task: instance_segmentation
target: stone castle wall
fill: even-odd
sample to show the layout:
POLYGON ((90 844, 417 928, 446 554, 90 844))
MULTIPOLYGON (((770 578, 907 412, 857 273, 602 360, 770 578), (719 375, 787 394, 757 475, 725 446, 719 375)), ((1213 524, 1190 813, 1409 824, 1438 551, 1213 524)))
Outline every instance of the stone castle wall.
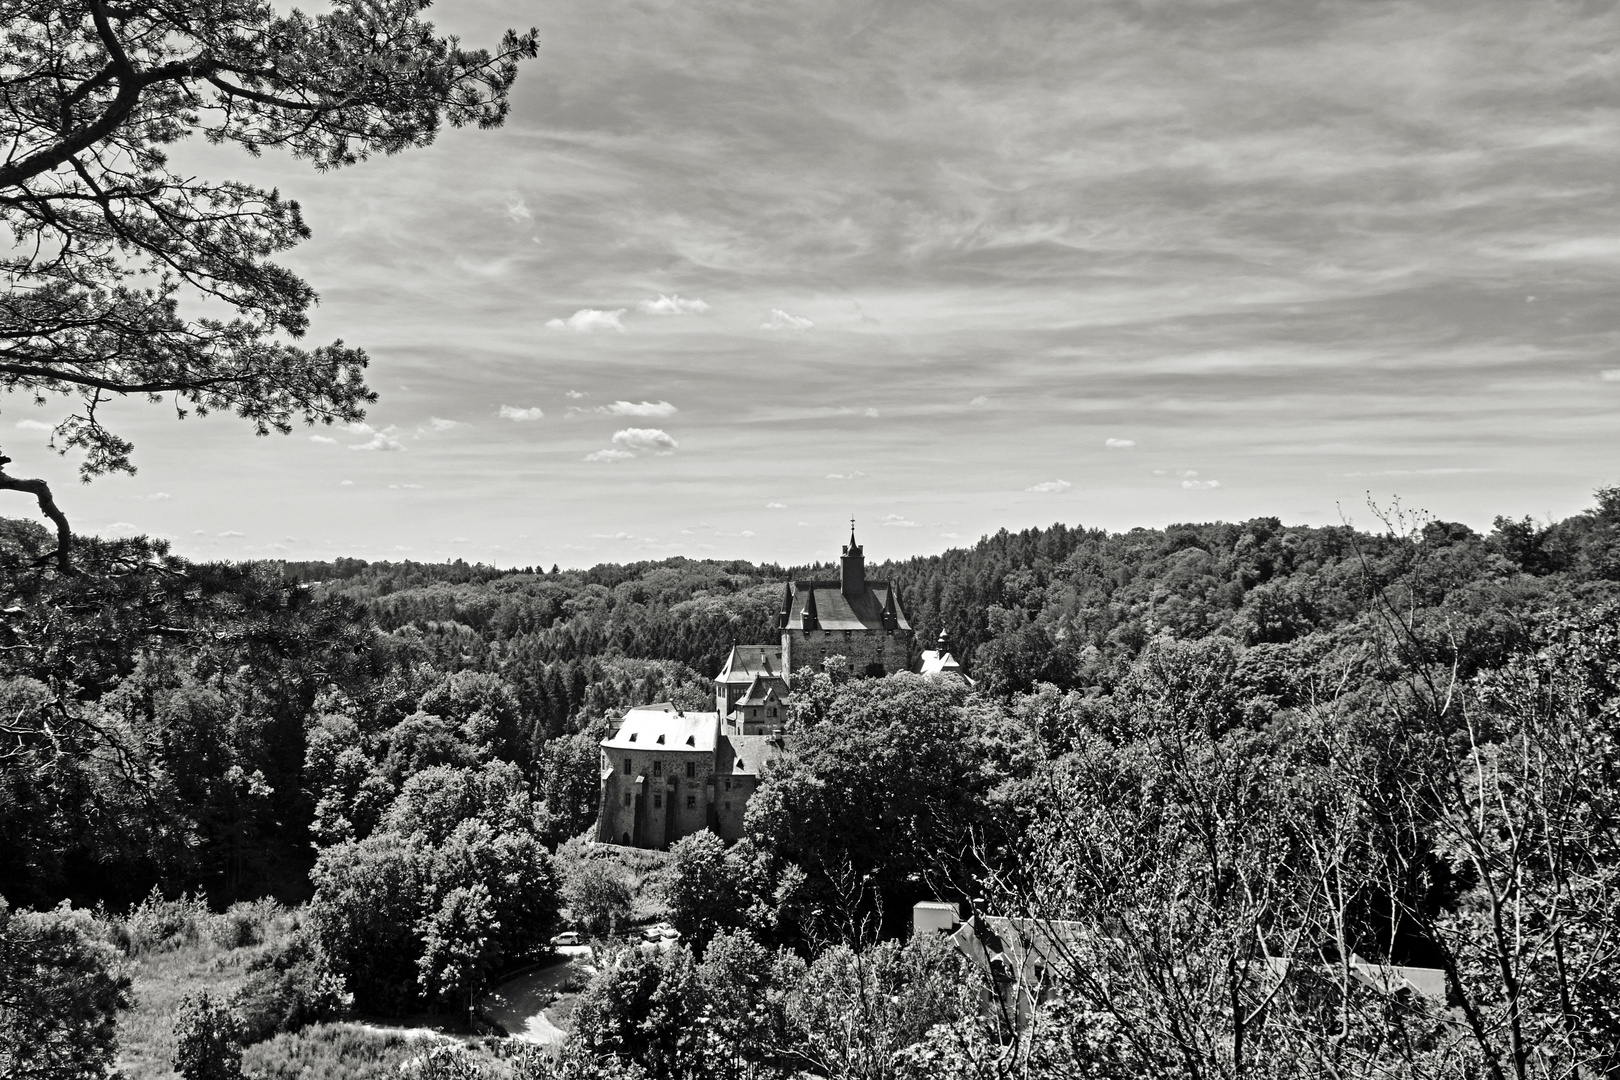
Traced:
POLYGON ((600 842, 663 850, 676 840, 714 825, 715 756, 712 752, 661 748, 602 750, 602 778, 597 838, 600 842))
POLYGON ((910 631, 826 631, 789 628, 783 631, 782 643, 784 664, 791 672, 817 667, 828 657, 838 655, 847 658, 854 674, 891 674, 914 669, 914 634, 910 631), (882 672, 875 670, 879 664, 882 672))

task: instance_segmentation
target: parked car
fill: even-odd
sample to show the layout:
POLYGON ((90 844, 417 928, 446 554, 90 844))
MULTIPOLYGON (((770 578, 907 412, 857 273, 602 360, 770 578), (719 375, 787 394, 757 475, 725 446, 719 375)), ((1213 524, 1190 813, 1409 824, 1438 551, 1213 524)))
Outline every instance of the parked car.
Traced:
POLYGON ((646 927, 642 932, 643 940, 653 942, 664 940, 672 936, 678 936, 678 934, 668 922, 659 922, 646 927))
POLYGON ((581 934, 575 931, 565 931, 553 937, 550 943, 554 946, 576 946, 584 943, 581 934))

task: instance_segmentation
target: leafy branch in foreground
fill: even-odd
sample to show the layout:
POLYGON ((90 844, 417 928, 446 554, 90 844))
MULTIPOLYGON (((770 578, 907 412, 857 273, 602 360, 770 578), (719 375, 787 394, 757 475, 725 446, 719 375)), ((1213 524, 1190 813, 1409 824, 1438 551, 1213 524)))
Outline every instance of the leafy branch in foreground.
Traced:
MULTIPOLYGON (((0 390, 28 392, 38 405, 57 395, 77 399, 79 409, 54 426, 52 447, 83 452, 82 477, 132 470, 132 443, 105 427, 97 411, 111 398, 136 394, 172 403, 178 416, 233 409, 262 435, 304 423, 358 422, 375 395, 364 383, 365 353, 338 341, 311 349, 299 347, 317 294, 305 281, 269 260, 310 235, 297 203, 247 184, 182 177, 170 169, 165 148, 193 134, 258 153, 279 146, 325 170, 431 143, 443 122, 491 128, 504 122, 519 61, 537 54, 537 33, 508 31, 497 50, 467 50, 420 18, 426 0, 338 0, 326 15, 282 14, 258 0, 114 4, 96 0, 0 0, 0 217, 12 243, 0 257, 0 390), (225 311, 221 317, 183 314, 182 299, 225 311)), ((44 481, 10 478, 0 460, 0 488, 34 495, 60 532, 59 565, 67 569, 70 532, 44 481)))

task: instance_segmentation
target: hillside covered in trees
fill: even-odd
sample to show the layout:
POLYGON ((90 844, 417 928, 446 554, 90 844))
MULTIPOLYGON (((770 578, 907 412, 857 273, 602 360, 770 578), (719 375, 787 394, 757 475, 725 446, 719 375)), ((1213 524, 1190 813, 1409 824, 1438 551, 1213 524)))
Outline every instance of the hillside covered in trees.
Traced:
MULTIPOLYGON (((1510 1076, 1604 1074, 1620 1067, 1620 810, 1616 782, 1620 669, 1620 491, 1609 489, 1589 512, 1553 524, 1499 519, 1491 533, 1389 513, 1378 531, 1281 525, 1275 518, 1111 533, 1056 524, 868 570, 894 582, 923 643, 945 631, 977 685, 905 675, 860 680, 836 664, 798 676, 784 755, 748 807, 746 839, 728 849, 703 834, 676 845, 667 903, 683 940, 674 952, 615 954, 582 997, 568 1054, 523 1068, 684 1077, 734 1069, 835 1076, 1180 1075, 1510 1076), (912 902, 940 896, 975 912, 1060 921, 1072 936, 1070 964, 1044 972, 1044 1001, 1024 1023, 979 1007, 978 971, 952 952, 899 943, 912 902), (1349 976, 1353 960, 1445 970, 1446 1001, 1383 993, 1349 976)), ((13 965, 40 941, 104 941, 128 954, 162 906, 190 893, 218 911, 271 896, 297 907, 297 930, 262 961, 261 997, 237 1003, 262 1037, 352 1009, 368 1015, 464 1010, 499 975, 542 956, 563 922, 603 933, 625 884, 577 841, 595 817, 598 750, 609 710, 659 699, 699 709, 731 644, 772 640, 781 580, 817 570, 678 559, 568 571, 398 562, 191 564, 146 539, 83 541, 73 575, 44 560, 54 540, 30 522, 0 529, 5 618, 0 636, 0 875, 13 965)))

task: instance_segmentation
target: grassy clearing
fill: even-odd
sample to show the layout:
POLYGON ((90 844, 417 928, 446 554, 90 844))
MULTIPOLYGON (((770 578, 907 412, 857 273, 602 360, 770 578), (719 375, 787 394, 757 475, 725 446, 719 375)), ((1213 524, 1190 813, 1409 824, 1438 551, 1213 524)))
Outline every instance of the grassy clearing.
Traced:
POLYGON ((174 1044, 172 1031, 180 1003, 186 994, 204 990, 221 999, 229 997, 246 978, 246 965, 253 953, 251 948, 225 949, 207 940, 168 951, 133 958, 136 1004, 133 1009, 120 1015, 118 1027, 119 1053, 118 1066, 123 1080, 174 1080, 177 1076, 171 1066, 174 1044))
POLYGON ((357 1024, 341 1022, 315 1025, 295 1033, 282 1034, 247 1048, 243 1056, 244 1072, 265 1080, 394 1080, 405 1063, 422 1052, 423 1040, 396 1031, 377 1031, 357 1024))

